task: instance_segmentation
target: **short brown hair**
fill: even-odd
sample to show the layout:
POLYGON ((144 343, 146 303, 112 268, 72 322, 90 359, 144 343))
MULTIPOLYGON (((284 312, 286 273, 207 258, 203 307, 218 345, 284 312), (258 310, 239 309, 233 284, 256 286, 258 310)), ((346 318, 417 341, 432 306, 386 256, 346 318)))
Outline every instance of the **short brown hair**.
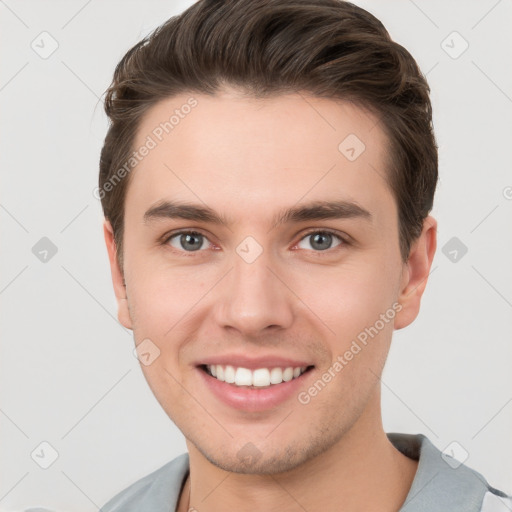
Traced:
POLYGON ((130 158, 136 133, 145 112, 158 101, 185 92, 213 95, 226 84, 237 87, 249 95, 260 97, 304 91, 318 97, 351 101, 377 116, 389 141, 386 168, 388 182, 397 202, 400 250, 403 260, 407 261, 412 243, 421 233, 424 220, 431 210, 438 177, 438 154, 433 128, 429 86, 414 59, 407 50, 392 40, 381 22, 366 10, 343 0, 199 0, 180 15, 172 17, 129 50, 117 65, 112 82, 106 92, 105 109, 111 123, 100 156, 99 188, 104 215, 112 223, 121 269, 124 210, 124 202, 130 175, 113 184, 116 173, 130 158))

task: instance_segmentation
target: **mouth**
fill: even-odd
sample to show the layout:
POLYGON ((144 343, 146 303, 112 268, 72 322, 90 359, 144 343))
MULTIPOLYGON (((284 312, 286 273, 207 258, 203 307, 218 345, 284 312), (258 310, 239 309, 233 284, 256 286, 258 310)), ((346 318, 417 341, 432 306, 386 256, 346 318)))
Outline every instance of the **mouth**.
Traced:
POLYGON ((214 401, 224 407, 244 413, 267 413, 277 410, 287 403, 292 404, 302 389, 307 387, 314 378, 316 366, 311 364, 311 360, 274 354, 268 354, 255 357, 242 353, 218 354, 196 362, 194 366, 204 389, 205 397, 212 397, 214 401))
POLYGON ((294 367, 290 366, 286 367, 263 367, 252 370, 248 368, 231 366, 232 365, 203 365, 198 367, 208 375, 218 381, 226 383, 238 388, 253 389, 265 389, 272 388, 297 379, 314 368, 312 365, 308 366, 294 367))

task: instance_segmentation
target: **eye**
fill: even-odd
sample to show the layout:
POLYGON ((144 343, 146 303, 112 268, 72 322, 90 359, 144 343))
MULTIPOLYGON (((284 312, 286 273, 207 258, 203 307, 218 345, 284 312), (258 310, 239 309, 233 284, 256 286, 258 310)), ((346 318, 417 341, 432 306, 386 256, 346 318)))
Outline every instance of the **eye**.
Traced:
POLYGON ((314 231, 310 232, 305 236, 301 240, 297 246, 301 248, 310 249, 307 247, 300 247, 300 244, 308 240, 311 246, 316 251, 325 251, 346 243, 347 243, 341 236, 334 233, 330 231, 323 230, 321 231, 314 231), (336 245, 332 246, 333 239, 337 239, 339 241, 336 245))
MULTIPOLYGON (((302 249, 310 250, 311 248, 316 252, 323 252, 341 245, 348 245, 349 242, 339 235, 328 230, 316 230, 308 233, 302 238, 296 246, 302 249), (309 241, 310 247, 305 247, 301 245, 309 241), (337 243, 333 244, 337 239, 337 243)), ((208 248, 210 243, 207 237, 202 233, 195 231, 180 231, 167 236, 163 242, 165 245, 169 245, 178 251, 191 253, 200 251, 208 248)))
POLYGON ((165 243, 170 245, 174 248, 179 250, 183 250, 186 252, 193 252, 198 251, 202 248, 208 247, 208 242, 206 236, 198 232, 194 231, 183 231, 174 234, 166 238, 165 243))

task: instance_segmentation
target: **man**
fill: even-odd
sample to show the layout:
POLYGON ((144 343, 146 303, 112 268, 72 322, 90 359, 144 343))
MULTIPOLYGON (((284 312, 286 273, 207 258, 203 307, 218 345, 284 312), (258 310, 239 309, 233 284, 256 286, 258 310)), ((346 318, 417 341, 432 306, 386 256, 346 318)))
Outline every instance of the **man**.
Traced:
POLYGON ((491 487, 479 473, 462 464, 453 470, 425 435, 385 434, 381 421, 380 380, 394 329, 402 329, 416 319, 436 248, 436 220, 430 216, 437 179, 437 155, 428 85, 411 55, 391 39, 382 24, 365 10, 340 0, 203 0, 171 19, 129 51, 118 65, 104 104, 111 123, 101 155, 99 192, 105 215, 104 230, 121 324, 132 330, 146 380, 162 407, 186 437, 188 452, 116 495, 102 511, 178 511, 265 510, 488 511, 504 503, 505 494, 491 487))

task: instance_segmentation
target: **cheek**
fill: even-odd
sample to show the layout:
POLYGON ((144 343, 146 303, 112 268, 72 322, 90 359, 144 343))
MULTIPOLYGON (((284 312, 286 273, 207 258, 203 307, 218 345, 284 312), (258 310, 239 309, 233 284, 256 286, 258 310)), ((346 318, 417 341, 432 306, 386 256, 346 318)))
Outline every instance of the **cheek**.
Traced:
MULTIPOLYGON (((366 328, 374 324, 392 305, 395 299, 397 269, 391 254, 386 254, 382 251, 369 251, 364 254, 358 252, 333 265, 297 262, 276 269, 293 292, 282 291, 282 300, 287 302, 290 308, 300 312, 301 321, 305 319, 328 337, 333 334, 340 342, 348 342, 366 328)), ((133 252, 130 260, 126 260, 126 273, 129 286, 129 302, 137 340, 152 336, 163 341, 167 338, 190 334, 192 329, 189 320, 203 318, 208 309, 219 305, 215 297, 218 290, 216 284, 225 272, 225 267, 210 264, 190 266, 184 265, 171 266, 158 259, 149 259, 133 252)), ((222 294, 224 300, 236 300, 222 294)))
POLYGON ((134 261, 133 270, 129 284, 129 298, 135 329, 146 331, 140 335, 162 338, 175 331, 174 325, 179 326, 192 313, 194 307, 211 287, 208 282, 216 283, 212 274, 208 277, 190 268, 178 268, 160 267, 142 262, 138 264, 134 261))
POLYGON ((394 273, 385 271, 381 266, 375 263, 365 265, 360 261, 358 265, 352 264, 341 265, 337 268, 320 268, 307 273, 308 276, 296 281, 294 288, 297 294, 314 314, 333 331, 337 339, 346 341, 358 335, 363 329, 372 325, 392 306, 394 299, 394 273))

